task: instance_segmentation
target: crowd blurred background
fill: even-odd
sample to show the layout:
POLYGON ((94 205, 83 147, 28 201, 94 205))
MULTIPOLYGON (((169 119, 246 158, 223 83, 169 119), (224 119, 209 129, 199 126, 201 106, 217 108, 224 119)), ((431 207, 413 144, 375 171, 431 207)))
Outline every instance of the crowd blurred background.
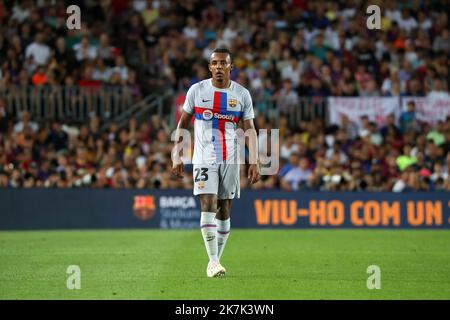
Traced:
MULTIPOLYGON (((292 190, 366 190, 375 191, 450 190, 450 119, 434 124, 418 121, 413 106, 398 119, 392 116, 379 126, 363 116, 357 124, 346 121, 340 126, 330 125, 325 117, 289 121, 289 111, 297 106, 301 97, 354 96, 366 97, 405 96, 449 97, 449 65, 450 35, 447 10, 450 1, 359 1, 310 1, 302 0, 280 1, 209 1, 95 0, 76 1, 81 9, 82 30, 67 30, 66 23, 68 1, 16 1, 0 0, 0 91, 11 86, 56 87, 60 86, 101 87, 128 87, 136 102, 151 93, 184 92, 194 83, 209 76, 207 62, 213 48, 227 46, 233 53, 234 67, 231 77, 251 90, 257 115, 256 128, 280 128, 280 170, 277 175, 264 177, 260 183, 249 186, 242 167, 241 187, 292 190), (382 30, 368 30, 365 9, 370 4, 378 4, 382 10, 382 30), (267 117, 268 101, 275 101, 279 117, 267 117)), ((110 122, 107 130, 101 130, 103 118, 95 114, 85 123, 53 119, 36 121, 32 110, 11 113, 7 100, 0 96, 0 187, 192 188, 192 175, 188 165, 184 180, 174 179, 170 173, 171 132, 174 125, 156 116, 146 120, 131 118, 123 129, 110 122)))

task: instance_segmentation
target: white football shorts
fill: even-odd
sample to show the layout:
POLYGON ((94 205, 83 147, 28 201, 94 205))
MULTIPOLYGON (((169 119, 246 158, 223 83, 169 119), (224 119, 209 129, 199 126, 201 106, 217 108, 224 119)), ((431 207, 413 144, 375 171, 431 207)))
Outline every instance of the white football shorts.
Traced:
POLYGON ((216 164, 193 164, 194 195, 205 194, 216 194, 220 200, 238 198, 240 197, 240 164, 233 164, 220 163, 216 164))

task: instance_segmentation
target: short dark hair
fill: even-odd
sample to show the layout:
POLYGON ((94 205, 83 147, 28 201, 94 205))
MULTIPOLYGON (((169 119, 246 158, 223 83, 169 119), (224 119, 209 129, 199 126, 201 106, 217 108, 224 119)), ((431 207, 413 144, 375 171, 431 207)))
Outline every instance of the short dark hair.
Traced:
POLYGON ((211 56, 214 53, 225 53, 229 55, 230 57, 231 62, 232 60, 232 56, 231 52, 228 48, 222 47, 218 47, 220 48, 216 48, 211 52, 211 56))

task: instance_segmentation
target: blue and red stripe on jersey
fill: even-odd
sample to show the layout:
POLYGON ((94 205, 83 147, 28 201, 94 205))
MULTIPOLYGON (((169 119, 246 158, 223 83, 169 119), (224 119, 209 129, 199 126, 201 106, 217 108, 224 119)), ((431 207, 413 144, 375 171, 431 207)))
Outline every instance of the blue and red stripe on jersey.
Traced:
POLYGON ((242 117, 243 111, 227 111, 227 93, 225 92, 216 91, 214 94, 213 105, 213 109, 207 108, 198 107, 194 107, 195 119, 208 121, 212 121, 213 134, 212 141, 213 143, 217 161, 226 160, 227 156, 226 148, 225 127, 225 122, 231 122, 238 123, 242 117), (203 114, 206 109, 212 111, 213 115, 211 119, 205 119, 203 114), (233 118, 229 120, 227 119, 220 119, 214 116, 216 115, 233 116, 233 118))

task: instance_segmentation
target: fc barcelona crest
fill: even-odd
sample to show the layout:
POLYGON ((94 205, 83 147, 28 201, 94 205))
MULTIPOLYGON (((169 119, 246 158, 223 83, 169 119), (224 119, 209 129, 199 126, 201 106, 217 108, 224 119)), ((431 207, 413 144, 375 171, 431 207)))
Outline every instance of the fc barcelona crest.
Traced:
POLYGON ((146 220, 150 219, 154 216, 156 209, 156 208, 153 196, 135 196, 134 199, 133 210, 136 217, 142 220, 146 220))
POLYGON ((237 104, 237 100, 235 99, 230 99, 229 98, 228 103, 230 107, 235 107, 237 104))

